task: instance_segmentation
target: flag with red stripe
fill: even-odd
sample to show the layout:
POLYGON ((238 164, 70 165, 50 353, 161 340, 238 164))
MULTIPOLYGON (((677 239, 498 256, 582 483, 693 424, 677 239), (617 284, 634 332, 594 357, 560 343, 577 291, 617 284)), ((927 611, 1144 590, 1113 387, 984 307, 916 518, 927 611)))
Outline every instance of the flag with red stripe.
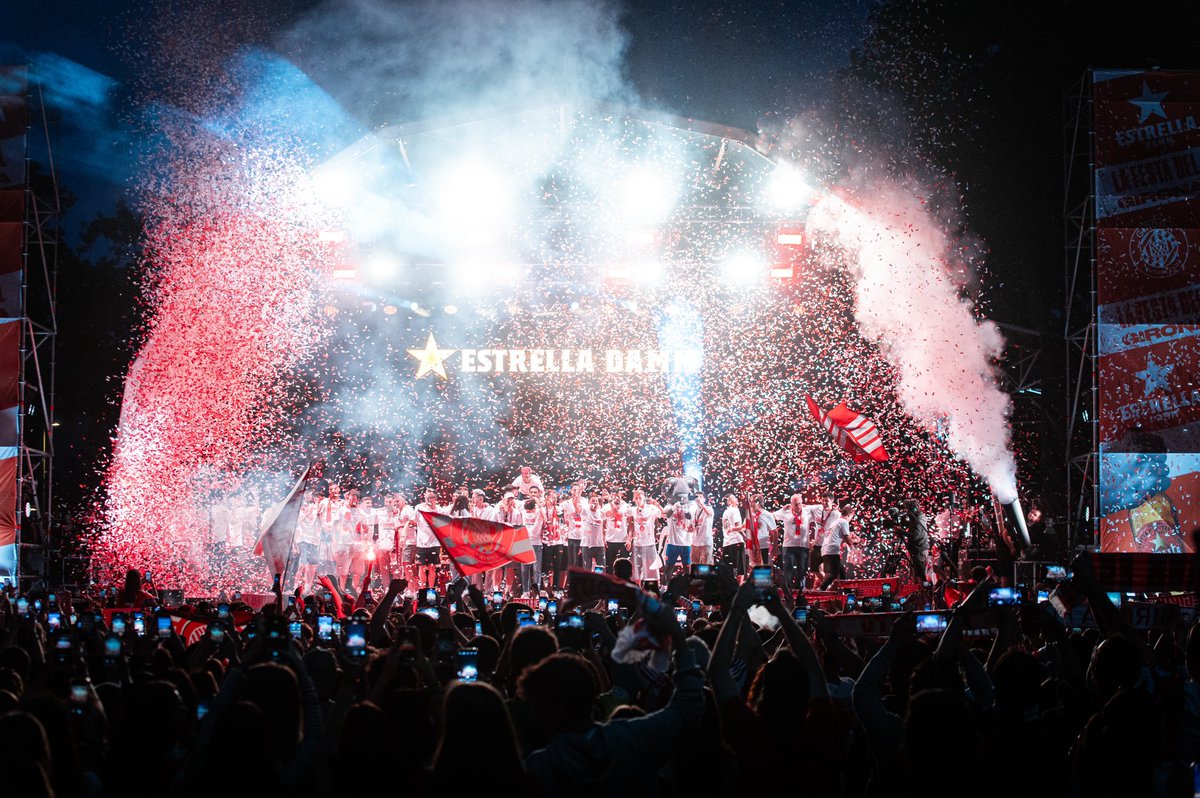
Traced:
POLYGON ((868 460, 883 461, 888 460, 888 455, 883 446, 879 430, 873 421, 846 406, 845 402, 841 402, 833 409, 827 412, 819 408, 813 398, 806 396, 806 402, 814 418, 831 436, 837 444, 851 455, 855 462, 864 462, 868 460))
POLYGON ((459 518, 422 510, 421 512, 450 558, 454 561, 464 576, 489 571, 512 562, 531 564, 535 561, 532 545, 528 531, 525 527, 477 518, 459 518))

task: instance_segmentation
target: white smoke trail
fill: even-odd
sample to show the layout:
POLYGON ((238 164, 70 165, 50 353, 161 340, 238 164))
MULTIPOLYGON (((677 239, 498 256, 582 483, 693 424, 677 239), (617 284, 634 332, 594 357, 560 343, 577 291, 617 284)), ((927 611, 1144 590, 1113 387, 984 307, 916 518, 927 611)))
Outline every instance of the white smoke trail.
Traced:
POLYGON ((961 296, 952 271, 962 266, 936 219, 921 204, 917 193, 894 186, 877 186, 857 194, 866 199, 853 205, 831 195, 821 200, 809 214, 809 230, 832 235, 840 245, 855 253, 856 317, 862 336, 876 343, 898 374, 898 396, 909 415, 924 423, 946 422, 948 447, 984 479, 1002 503, 1017 499, 1016 466, 1010 443, 1011 400, 997 385, 995 361, 1003 352, 1004 340, 995 323, 975 318, 971 304, 961 296))

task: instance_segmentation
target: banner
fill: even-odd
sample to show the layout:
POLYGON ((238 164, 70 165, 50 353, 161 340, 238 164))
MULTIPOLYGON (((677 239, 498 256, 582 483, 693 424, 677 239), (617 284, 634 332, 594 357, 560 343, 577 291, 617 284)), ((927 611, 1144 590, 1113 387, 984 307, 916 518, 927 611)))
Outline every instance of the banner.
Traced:
POLYGON ((528 532, 524 526, 514 526, 500 522, 474 518, 458 518, 421 510, 422 514, 436 535, 439 542, 464 576, 479 573, 501 567, 511 562, 532 564, 535 560, 528 532))
POLYGON ((1098 336, 1096 370, 1098 397, 1100 507, 1098 512, 1102 552, 1183 553, 1193 550, 1188 532, 1200 521, 1199 472, 1194 452, 1200 452, 1200 389, 1192 376, 1200 372, 1200 72, 1097 71, 1093 75, 1095 232, 1098 336))

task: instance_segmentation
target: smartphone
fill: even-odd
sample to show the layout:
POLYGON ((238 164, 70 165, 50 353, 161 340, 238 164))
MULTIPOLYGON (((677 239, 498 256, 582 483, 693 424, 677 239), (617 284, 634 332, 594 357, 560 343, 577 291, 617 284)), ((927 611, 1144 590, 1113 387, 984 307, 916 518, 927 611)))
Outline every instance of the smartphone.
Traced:
POLYGON ((697 600, 693 600, 691 603, 691 611, 696 614, 702 613, 702 605, 701 601, 697 600))
POLYGON ((350 656, 355 657, 361 657, 366 655, 366 624, 359 622, 350 622, 346 628, 346 649, 350 656))
POLYGON ((478 676, 478 655, 479 653, 477 648, 464 648, 457 651, 456 658, 457 669, 456 670, 457 678, 465 682, 473 682, 477 680, 478 676))
POLYGON ((619 609, 619 603, 618 599, 611 598, 606 601, 606 609, 607 613, 611 615, 617 613, 619 609))
POLYGON ((402 652, 411 653, 415 653, 418 643, 418 632, 416 628, 412 626, 399 626, 396 630, 396 641, 398 650, 402 652))
POLYGON ((61 613, 57 611, 51 611, 47 613, 47 623, 48 627, 51 632, 58 631, 61 627, 61 613))
POLYGON ((1045 578, 1050 581, 1061 581, 1068 578, 1067 572, 1065 567, 1060 565, 1047 565, 1045 573, 1045 578))
POLYGON ((593 572, 596 573, 601 574, 605 573, 605 566, 593 566, 593 572))
POLYGON ((29 613, 29 602, 27 598, 22 596, 17 599, 16 605, 18 613, 22 616, 27 616, 29 613))
POLYGON ((677 608, 675 611, 676 622, 681 625, 686 625, 688 618, 688 612, 686 608, 677 608))
POLYGON ((430 588, 423 591, 423 597, 424 601, 427 606, 436 606, 438 602, 438 592, 434 589, 430 588))
POLYGON ((454 629, 438 629, 435 645, 435 653, 440 661, 446 661, 455 652, 457 636, 454 629))
POLYGON ((1118 608, 1122 606, 1123 594, 1119 592, 1107 592, 1107 596, 1113 605, 1118 608))
POLYGON ((157 634, 159 638, 169 638, 171 634, 171 618, 168 616, 156 616, 157 634))
POLYGON ((241 591, 235 591, 232 597, 235 602, 240 602, 242 599, 242 595, 241 591))
POLYGON ((545 608, 546 613, 551 617, 557 616, 558 612, 558 600, 550 600, 547 604, 545 608))
POLYGON ((796 607, 793 611, 793 617, 799 625, 807 623, 808 613, 807 607, 796 607))
POLYGON ((440 613, 437 607, 427 606, 418 611, 436 620, 440 620, 440 613))
POLYGON ((713 571, 713 566, 710 564, 704 564, 696 563, 690 565, 690 574, 692 579, 701 579, 712 575, 713 571))
POLYGON ((989 592, 989 606, 995 607, 1000 606, 1018 606, 1021 602, 1021 596, 1017 589, 1009 587, 992 588, 989 592))
POLYGON ((122 644, 120 638, 114 635, 111 635, 105 638, 105 657, 109 659, 115 659, 121 656, 122 649, 122 644))
POLYGON ((295 595, 288 595, 288 608, 294 607, 296 603, 296 599, 295 595))
POLYGON ((494 606, 498 607, 502 605, 504 601, 503 596, 503 591, 497 590, 493 591, 491 599, 494 606))
POLYGON ((760 601, 766 599, 773 585, 773 574, 771 566, 755 566, 752 571, 752 575, 753 585, 756 591, 760 601))
POLYGON ((114 614, 112 617, 112 631, 115 635, 122 636, 126 633, 126 618, 124 614, 114 614))
POLYGON ((289 632, 292 638, 298 640, 302 638, 302 624, 299 620, 294 620, 289 623, 289 632))
POLYGON ((219 624, 209 624, 207 627, 208 637, 214 642, 219 643, 223 641, 224 637, 224 628, 219 624))
POLYGON ((855 611, 858 606, 858 601, 856 595, 853 593, 848 593, 845 598, 845 607, 847 611, 855 611))
POLYGON ((659 592, 659 582, 656 578, 652 580, 642 580, 641 585, 642 590, 657 595, 659 592))
POLYGON ((70 701, 71 713, 77 715, 82 715, 88 706, 90 699, 89 691, 86 684, 72 684, 70 690, 70 701))
POLYGON ((333 619, 331 615, 319 615, 317 624, 318 634, 318 639, 326 641, 331 640, 333 635, 333 619))
POLYGON ((474 634, 477 638, 483 636, 482 622, 476 621, 474 624, 474 634))
POLYGON ((948 624, 948 617, 939 613, 918 613, 915 618, 916 622, 916 631, 919 633, 931 633, 944 631, 948 624))
POLYGON ((1037 596, 1038 603, 1043 603, 1049 601, 1049 591, 1039 590, 1037 596))
POLYGON ((40 612, 43 606, 42 600, 40 599, 35 599, 34 604, 35 611, 40 612))
POLYGON ((196 718, 197 722, 202 721, 208 713, 209 709, 209 699, 201 699, 197 701, 196 712, 196 718))
POLYGON ((451 615, 457 613, 457 603, 451 602, 448 606, 448 610, 451 615))
POLYGON ((521 613, 517 615, 517 626, 519 627, 532 626, 537 624, 537 621, 531 613, 521 613))
POLYGON ((50 593, 47 597, 48 604, 51 606, 57 605, 57 597, 55 593, 50 593))
POLYGON ((538 602, 538 611, 546 611, 548 603, 548 599, 545 597, 539 597, 538 602))
POLYGON ((890 582, 884 582, 881 587, 881 592, 884 597, 889 597, 892 593, 892 586, 890 582))

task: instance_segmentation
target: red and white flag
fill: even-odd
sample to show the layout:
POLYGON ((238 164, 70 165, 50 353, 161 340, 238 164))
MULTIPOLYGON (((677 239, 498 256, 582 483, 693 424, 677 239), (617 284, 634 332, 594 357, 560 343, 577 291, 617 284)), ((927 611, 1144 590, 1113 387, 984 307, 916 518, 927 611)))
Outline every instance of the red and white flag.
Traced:
POLYGON ((264 517, 261 534, 254 549, 254 554, 265 558, 271 574, 286 575, 291 560, 294 537, 300 514, 306 485, 311 467, 311 464, 301 475, 285 499, 264 517))
POLYGON ((884 461, 889 458, 882 444, 880 434, 874 422, 848 407, 842 402, 828 412, 821 410, 810 396, 805 398, 813 417, 827 430, 837 444, 850 453, 856 463, 869 460, 884 461))
POLYGON ((535 560, 529 533, 525 527, 477 518, 460 518, 422 510, 422 514, 434 532, 439 542, 463 575, 486 572, 513 562, 531 565, 535 560))

